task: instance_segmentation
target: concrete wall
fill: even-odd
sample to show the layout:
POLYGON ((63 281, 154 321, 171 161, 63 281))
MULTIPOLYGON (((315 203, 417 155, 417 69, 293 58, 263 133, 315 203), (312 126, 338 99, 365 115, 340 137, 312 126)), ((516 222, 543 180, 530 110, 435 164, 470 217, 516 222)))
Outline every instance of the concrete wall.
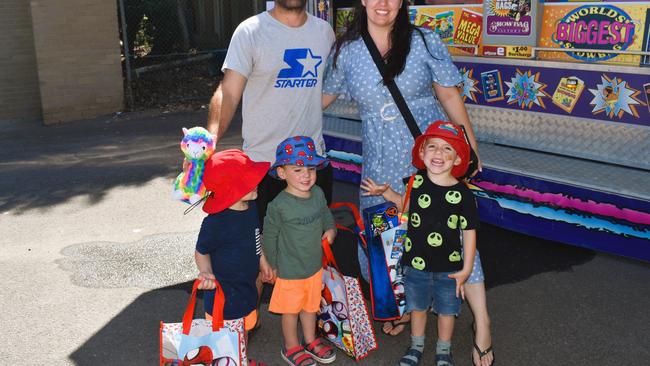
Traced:
POLYGON ((29 2, 25 0, 0 0, 0 122, 5 121, 36 120, 41 118, 41 108, 37 70, 29 2))
MULTIPOLYGON (((123 108, 123 85, 120 58, 117 11, 117 2, 109 0, 31 0, 31 10, 35 49, 39 78, 43 123, 48 124, 90 118, 115 112, 123 108)), ((21 0, 8 0, 13 3, 21 0)))

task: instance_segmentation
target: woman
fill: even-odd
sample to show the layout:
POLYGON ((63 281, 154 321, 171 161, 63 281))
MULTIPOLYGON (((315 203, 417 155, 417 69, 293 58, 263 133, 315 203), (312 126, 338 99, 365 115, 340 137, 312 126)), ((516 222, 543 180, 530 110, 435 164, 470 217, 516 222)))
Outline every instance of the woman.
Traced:
MULTIPOLYGON (((361 0, 356 3, 353 17, 345 33, 338 38, 335 47, 328 61, 323 89, 323 108, 327 107, 341 94, 356 101, 362 121, 363 168, 362 179, 370 178, 376 182, 388 183, 403 195, 404 191, 402 179, 413 174, 415 169, 410 163, 413 138, 402 116, 386 86, 361 37, 361 33, 367 30, 385 61, 386 79, 394 79, 422 131, 436 119, 450 120, 465 127, 472 147, 477 152, 477 144, 467 112, 456 85, 462 81, 460 74, 452 62, 446 47, 432 30, 415 28, 409 21, 407 1, 395 0, 361 0)), ((481 265, 477 251, 474 270, 465 287, 466 296, 474 315, 476 325, 475 348, 471 353, 475 366, 488 366, 492 364, 490 325, 481 265)), ((407 313, 398 323, 390 322, 384 324, 383 331, 394 336, 400 333, 409 317, 407 313)), ((361 209, 383 202, 381 197, 361 196, 361 209)))

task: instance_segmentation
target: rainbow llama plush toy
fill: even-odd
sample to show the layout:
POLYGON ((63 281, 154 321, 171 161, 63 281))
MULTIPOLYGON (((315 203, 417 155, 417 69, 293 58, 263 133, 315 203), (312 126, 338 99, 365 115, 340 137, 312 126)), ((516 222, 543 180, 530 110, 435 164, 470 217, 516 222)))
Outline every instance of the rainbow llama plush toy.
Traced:
POLYGON ((172 195, 173 199, 177 199, 187 203, 193 204, 202 199, 206 192, 203 182, 204 165, 206 160, 209 159, 215 150, 215 137, 203 127, 194 127, 189 129, 183 128, 184 136, 180 144, 181 149, 189 163, 177 177, 174 184, 174 189, 172 195))

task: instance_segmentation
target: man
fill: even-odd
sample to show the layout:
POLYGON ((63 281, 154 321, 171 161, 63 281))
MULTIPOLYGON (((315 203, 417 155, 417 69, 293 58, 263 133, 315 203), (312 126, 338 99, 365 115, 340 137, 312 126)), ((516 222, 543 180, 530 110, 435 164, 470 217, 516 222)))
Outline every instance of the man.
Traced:
MULTIPOLYGON (((325 148, 322 133, 322 117, 321 100, 322 80, 327 57, 335 38, 333 30, 328 23, 305 12, 306 0, 275 0, 275 7, 271 10, 252 17, 242 22, 234 32, 223 66, 224 77, 211 100, 207 128, 220 139, 227 130, 239 103, 243 96, 242 113, 243 120, 242 131, 244 152, 255 161, 274 162, 276 146, 287 137, 300 135, 309 136, 314 140, 319 154, 323 154, 325 148)), ((258 188, 258 209, 261 221, 264 217, 267 204, 285 187, 284 183, 267 175, 258 188)), ((332 181, 332 167, 319 171, 317 183, 323 190, 329 203, 331 199, 332 181)))
MULTIPOLYGON (((287 137, 300 135, 309 136, 314 140, 319 155, 323 155, 325 147, 322 132, 322 80, 327 58, 335 37, 331 26, 326 22, 306 13, 306 0, 275 0, 275 7, 270 11, 251 17, 240 24, 234 32, 222 69, 224 77, 211 100, 207 129, 217 136, 217 142, 226 133, 242 97, 242 123, 243 150, 254 161, 274 162, 276 146, 287 137)), ((257 206, 260 220, 264 218, 267 206, 286 185, 284 181, 275 179, 267 175, 258 186, 257 206)), ((328 167, 318 171, 316 184, 322 187, 329 205, 332 193, 332 167, 328 167)), ((261 296, 262 283, 258 276, 258 291, 261 296)))

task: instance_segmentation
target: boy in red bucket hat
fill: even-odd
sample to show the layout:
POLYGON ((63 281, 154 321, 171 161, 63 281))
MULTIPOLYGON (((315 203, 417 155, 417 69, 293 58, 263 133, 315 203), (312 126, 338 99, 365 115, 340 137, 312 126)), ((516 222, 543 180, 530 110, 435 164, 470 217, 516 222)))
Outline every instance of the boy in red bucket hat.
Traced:
MULTIPOLYGON (((244 318, 246 332, 255 326, 257 319, 256 307, 258 299, 256 284, 258 273, 262 271, 262 280, 272 281, 272 272, 262 252, 260 222, 255 204, 258 184, 267 173, 270 163, 266 162, 254 162, 240 150, 230 149, 213 154, 210 159, 206 161, 203 182, 209 193, 202 209, 209 214, 203 220, 196 245, 195 258, 199 272, 198 279, 202 280, 199 289, 211 290, 215 288, 214 279, 218 280, 223 289, 226 300, 223 315, 226 320, 244 318)), ((207 291, 204 298, 206 311, 213 309, 214 291, 207 291)), ((250 359, 248 365, 264 365, 250 359)), ((206 312, 206 318, 210 319, 210 314, 206 312)))
POLYGON ((433 303, 433 310, 437 314, 438 338, 436 348, 435 365, 452 366, 451 346, 455 317, 460 313, 461 297, 464 298, 464 284, 472 272, 476 246, 476 230, 480 224, 475 198, 467 186, 457 179, 463 176, 468 167, 470 151, 462 129, 451 122, 437 121, 428 127, 424 134, 416 139, 412 152, 412 164, 419 169, 409 180, 406 194, 404 198, 386 184, 378 185, 370 179, 363 180, 361 187, 366 191, 365 195, 381 195, 387 200, 392 202, 409 214, 407 237, 401 262, 404 269, 404 281, 407 303, 405 312, 411 312, 411 346, 398 365, 415 365, 421 361, 424 347, 426 322, 429 308, 433 303), (403 202, 411 197, 410 202, 403 202))
POLYGON ((332 347, 316 336, 316 314, 320 307, 322 284, 322 240, 326 239, 332 243, 336 234, 334 219, 329 209, 322 189, 316 185, 316 170, 325 167, 328 163, 326 158, 319 156, 312 139, 305 136, 297 136, 286 139, 279 144, 276 150, 276 160, 269 173, 272 176, 286 181, 287 187, 274 199, 269 203, 264 222, 264 252, 277 277, 269 306, 269 312, 281 314, 284 345, 281 350, 281 357, 291 366, 311 366, 320 363, 330 363, 335 361, 336 355, 332 347), (298 340, 298 319, 302 325, 303 343, 298 340))

